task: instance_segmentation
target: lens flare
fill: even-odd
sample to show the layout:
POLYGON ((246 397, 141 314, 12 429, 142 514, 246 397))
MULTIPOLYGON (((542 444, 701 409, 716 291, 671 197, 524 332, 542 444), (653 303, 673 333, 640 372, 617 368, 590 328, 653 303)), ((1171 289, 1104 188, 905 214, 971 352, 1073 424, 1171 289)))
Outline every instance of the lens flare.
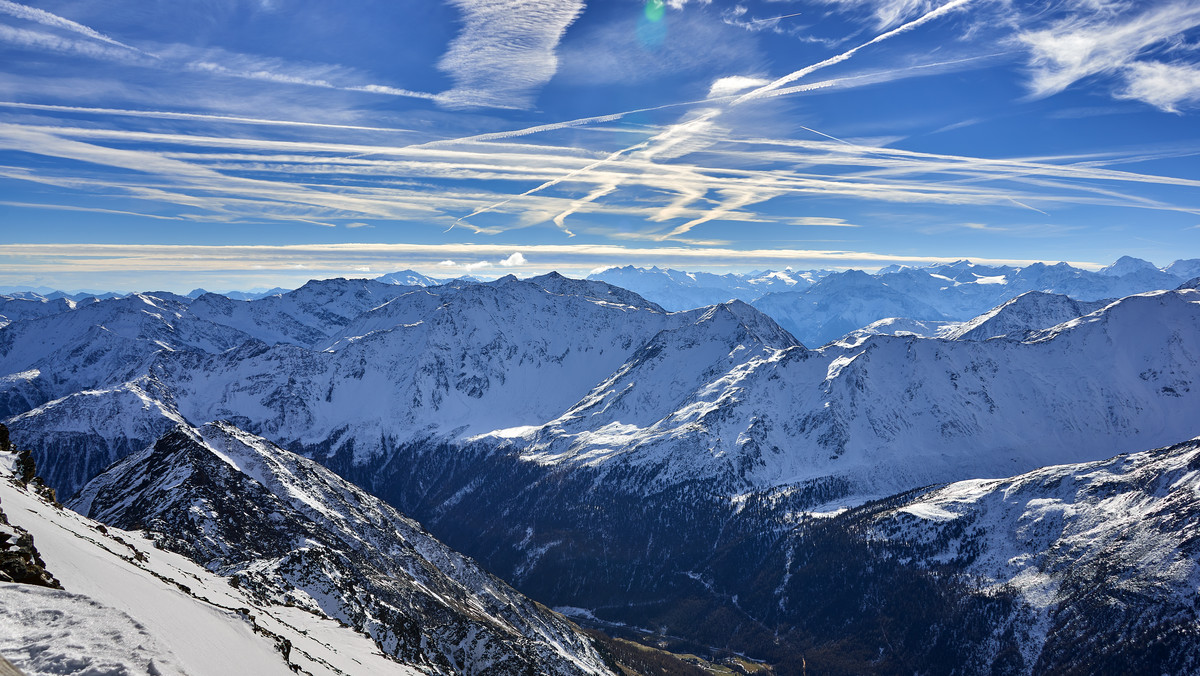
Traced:
POLYGON ((644 49, 652 51, 660 47, 666 39, 667 22, 663 20, 665 12, 665 5, 663 0, 647 0, 644 6, 644 11, 642 16, 638 18, 636 32, 641 45, 644 49))
POLYGON ((665 10, 665 5, 663 0, 647 0, 644 9, 645 18, 652 22, 658 22, 663 18, 665 10))

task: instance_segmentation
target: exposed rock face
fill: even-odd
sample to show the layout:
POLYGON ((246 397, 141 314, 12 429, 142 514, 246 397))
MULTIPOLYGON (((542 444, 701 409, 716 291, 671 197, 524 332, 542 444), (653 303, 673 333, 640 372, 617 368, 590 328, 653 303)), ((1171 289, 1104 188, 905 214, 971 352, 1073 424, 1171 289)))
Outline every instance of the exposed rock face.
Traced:
POLYGON ((241 588, 265 600, 300 607, 339 620, 372 637, 383 650, 404 663, 418 665, 434 673, 541 674, 601 674, 609 670, 586 636, 564 618, 534 603, 427 534, 419 525, 322 467, 226 424, 211 424, 198 430, 182 427, 163 437, 151 448, 128 457, 89 484, 71 505, 75 510, 118 528, 149 531, 163 548, 183 554, 219 574, 229 576, 241 588))
MULTIPOLYGON (((61 585, 48 570, 33 542, 33 537, 24 529, 10 523, 7 516, 0 506, 0 581, 37 585, 61 590, 61 585)), ((36 476, 36 468, 28 450, 14 452, 8 428, 0 423, 0 462, 8 463, 16 471, 11 477, 5 476, 1 480, 12 480, 25 487, 34 482, 34 490, 43 492, 50 501, 54 501, 53 491, 44 487, 36 476)))
POLYGON ((47 569, 45 564, 35 546, 31 535, 21 527, 10 524, 4 512, 0 508, 0 581, 36 585, 58 589, 62 586, 47 569))

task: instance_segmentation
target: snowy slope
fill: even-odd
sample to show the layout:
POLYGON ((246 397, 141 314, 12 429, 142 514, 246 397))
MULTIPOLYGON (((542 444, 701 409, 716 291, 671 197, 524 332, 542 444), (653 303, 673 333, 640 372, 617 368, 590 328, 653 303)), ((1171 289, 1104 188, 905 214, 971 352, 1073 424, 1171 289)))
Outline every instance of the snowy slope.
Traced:
POLYGON ((687 310, 725 302, 734 299, 750 302, 767 293, 800 289, 811 285, 824 271, 794 272, 791 268, 781 271, 760 271, 747 274, 728 273, 721 275, 703 272, 690 272, 654 267, 648 269, 626 266, 609 268, 589 274, 588 279, 604 282, 633 291, 673 311, 687 310))
POLYGON ((188 350, 221 352, 248 340, 249 336, 234 329, 197 319, 186 304, 141 294, 82 305, 70 311, 11 323, 0 330, 0 406, 0 415, 10 415, 28 407, 81 390, 119 384, 143 373, 156 354, 166 351, 188 350))
POLYGON ((657 468, 642 488, 704 477, 718 479, 732 492, 834 479, 846 482, 848 495, 881 496, 923 485, 969 477, 1003 476, 1051 463, 1074 462, 1162 444, 1200 433, 1194 410, 1200 402, 1200 390, 1191 386, 1200 375, 1200 293, 1183 290, 1128 297, 1090 315, 1032 335, 1026 342, 977 342, 874 336, 855 346, 834 345, 816 352, 797 348, 753 354, 728 370, 705 371, 689 392, 653 399, 641 394, 636 415, 596 404, 622 399, 628 381, 653 390, 658 380, 651 361, 634 359, 583 401, 606 415, 582 422, 576 410, 524 436, 524 457, 546 464, 573 466, 588 464, 597 456, 612 457, 618 464, 657 468))
POLYGON ((1048 265, 1038 263, 1024 267, 976 265, 966 260, 920 268, 892 266, 872 275, 853 270, 827 275, 810 288, 788 290, 760 298, 755 305, 772 316, 806 344, 817 345, 878 320, 890 317, 900 317, 918 321, 943 320, 960 321, 967 320, 1026 292, 1039 291, 1069 296, 1078 301, 1099 301, 1153 290, 1172 289, 1187 279, 1189 261, 1180 261, 1161 270, 1146 261, 1125 257, 1098 273, 1082 270, 1063 263, 1048 265))
POLYGON ((181 556, 160 550, 142 535, 111 528, 52 504, 16 483, 6 468, 0 478, 0 500, 11 521, 29 531, 48 569, 61 581, 63 591, 8 583, 0 584, 0 652, 29 674, 225 675, 239 673, 288 675, 293 665, 311 674, 341 675, 351 673, 422 674, 385 657, 369 639, 335 622, 302 610, 262 601, 181 556))
POLYGON ((407 291, 408 287, 370 280, 337 278, 310 282, 293 291, 249 301, 234 300, 215 294, 206 294, 192 301, 190 311, 193 316, 232 328, 270 344, 285 343, 308 346, 321 342, 364 312, 378 306, 407 291))
POLYGON ((805 291, 768 294, 753 302, 754 306, 773 318, 806 345, 821 345, 878 320, 890 317, 904 317, 922 320, 941 320, 949 318, 929 303, 917 297, 899 292, 892 288, 880 277, 854 270, 827 276, 805 291))
POLYGON ((1200 496, 1196 489, 1200 474, 1200 440, 1088 464, 1049 467, 1009 479, 958 482, 905 501, 875 516, 872 537, 899 556, 920 550, 912 565, 947 566, 982 581, 985 590, 1015 590, 1030 614, 1021 620, 1029 630, 1018 634, 1027 672, 1057 672, 1067 667, 1081 671, 1149 670, 1154 663, 1154 673, 1194 673, 1200 666, 1200 624, 1196 620, 1195 599, 1200 587, 1200 496), (1128 661, 1143 651, 1141 665, 1128 661))
POLYGON ((1031 291, 1023 294, 975 318, 941 333, 940 337, 962 340, 984 340, 1000 336, 1007 336, 1019 339, 1029 332, 1049 328, 1070 320, 1090 313, 1107 305, 1110 300, 1090 301, 1077 301, 1062 295, 1031 291))
POLYGON ((367 331, 364 335, 346 336, 320 352, 287 345, 210 355, 164 354, 158 368, 162 382, 168 383, 180 412, 189 420, 232 419, 252 431, 280 441, 317 444, 338 436, 371 442, 370 451, 382 436, 399 442, 427 437, 464 436, 513 426, 540 424, 562 412, 618 367, 632 351, 662 329, 682 321, 624 290, 554 276, 523 281, 508 278, 492 283, 411 291, 349 325, 346 331, 367 331))
POLYGON ((10 296, 0 296, 0 327, 4 326, 13 321, 57 314, 75 309, 76 302, 67 298, 47 299, 42 298, 36 299, 22 298, 10 296))
MULTIPOLYGON (((342 326, 340 336, 325 350, 250 342, 219 353, 178 350, 157 352, 137 394, 120 385, 52 402, 12 421, 29 438, 46 439, 40 453, 77 455, 91 444, 105 454, 101 461, 42 459, 50 483, 69 496, 94 469, 179 422, 229 419, 247 430, 322 458, 348 453, 357 464, 388 462, 393 448, 414 442, 476 439, 551 466, 582 466, 602 456, 633 467, 669 466, 625 488, 637 492, 657 483, 718 477, 731 492, 836 479, 858 496, 882 495, 929 483, 1026 471, 1051 462, 1075 462, 1165 443, 1199 433, 1189 412, 1200 392, 1189 386, 1199 370, 1200 311, 1195 290, 1131 296, 1088 316, 1022 342, 924 340, 909 336, 875 336, 814 351, 790 346, 793 338, 753 308, 734 302, 712 316, 731 320, 697 322, 708 310, 669 314, 635 295, 602 284, 548 277, 401 291, 399 296, 342 326), (97 416, 76 408, 92 406, 109 413, 97 416)), ((1020 317, 1022 327, 1046 323, 1060 316, 1040 305, 1020 317)), ((991 322, 1027 307, 1035 296, 1002 308, 991 322)))
MULTIPOLYGON (((20 371, 5 378, 13 427, 39 443, 47 479, 67 496, 109 461, 147 444, 183 419, 191 421, 226 419, 280 442, 335 446, 354 443, 367 455, 382 453, 379 442, 469 435, 517 425, 539 425, 566 410, 660 330, 686 322, 628 291, 600 283, 548 275, 522 282, 510 277, 486 284, 458 283, 423 290, 367 283, 368 290, 386 289, 391 299, 374 307, 375 296, 359 297, 360 284, 336 280, 319 295, 331 298, 332 309, 309 308, 303 315, 348 317, 355 307, 371 307, 319 339, 318 349, 250 340, 241 330, 224 329, 233 347, 167 349, 145 340, 133 341, 127 354, 97 355, 89 368, 99 372, 75 392, 46 391, 40 384, 76 367, 69 354, 41 370, 20 371)), ((285 296, 254 303, 236 302, 254 321, 245 326, 271 325, 285 296)), ((218 326, 186 313, 171 326, 218 326)), ((35 342, 36 327, 20 321, 2 332, 19 328, 35 342)), ((54 325, 62 340, 77 343, 70 326, 54 325)), ((75 331, 97 331, 95 320, 80 323, 75 331)), ((24 364, 0 360, 0 367, 23 368, 24 364)), ((164 330, 160 319, 147 332, 164 330)))
POLYGON ((210 424, 196 431, 183 425, 146 450, 130 456, 88 484, 70 507, 111 526, 148 531, 162 547, 185 555, 214 572, 235 578, 238 588, 275 604, 292 606, 342 622, 367 635, 389 655, 434 673, 523 673, 530 670, 545 674, 608 673, 588 640, 562 618, 541 608, 431 537, 415 523, 324 468, 226 424, 210 424))
POLYGON ((912 336, 926 338, 940 338, 957 329, 963 322, 955 322, 931 320, 921 320, 899 317, 889 317, 868 324, 860 329, 850 332, 839 338, 837 342, 846 345, 855 345, 860 343, 868 337, 873 335, 912 336))
MULTIPOLYGON (((549 426, 555 435, 565 435, 588 447, 646 443, 655 433, 654 426, 664 412, 687 406, 697 390, 717 391, 712 383, 724 383, 763 361, 775 358, 780 351, 789 349, 804 350, 794 338, 752 307, 740 301, 732 302, 678 315, 692 320, 680 327, 662 331, 638 350, 628 361, 549 426), (642 439, 636 435, 649 431, 642 439)), ((584 452, 590 464, 606 456, 605 448, 584 452)), ((543 449, 542 442, 531 443, 529 457, 538 457, 543 449)))
POLYGON ((394 285, 428 287, 439 285, 449 280, 439 280, 411 270, 403 270, 386 274, 376 278, 375 281, 394 285))

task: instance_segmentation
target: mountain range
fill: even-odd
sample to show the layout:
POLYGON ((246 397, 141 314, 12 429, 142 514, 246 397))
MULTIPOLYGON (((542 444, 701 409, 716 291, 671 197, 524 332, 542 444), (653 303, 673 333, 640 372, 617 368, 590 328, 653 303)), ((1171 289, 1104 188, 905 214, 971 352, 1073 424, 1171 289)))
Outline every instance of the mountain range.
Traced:
MULTIPOLYGON (((1175 674, 1194 662, 1194 609, 1175 601, 1195 578, 1193 545, 1186 531, 1153 551, 1171 570, 1145 567, 1146 550, 1120 538, 1147 538, 1188 510, 1194 444, 1092 464, 1199 436, 1200 291, 1178 283, 1187 261, 1159 271, 1124 259, 1097 274, 1051 265, 1004 271, 965 264, 934 302, 914 301, 930 270, 825 274, 807 290, 842 288, 842 317, 880 292, 907 308, 945 310, 996 292, 1000 302, 965 320, 904 317, 809 346, 759 308, 738 300, 674 312, 617 285, 556 275, 416 286, 368 280, 324 280, 259 300, 141 294, 22 315, 0 330, 0 415, 35 455, 41 476, 77 509, 117 528, 142 530, 163 549, 182 554, 268 601, 308 608, 363 632, 406 663, 454 671, 465 620, 437 621, 447 632, 415 639, 396 618, 447 613, 432 598, 377 582, 414 576, 413 554, 381 568, 379 551, 398 552, 419 528, 395 510, 413 517, 446 545, 424 560, 443 572, 458 549, 528 595, 592 626, 654 639, 686 652, 730 650, 766 660, 784 674, 809 668, 831 673, 926 671, 1057 673, 1069 666, 1083 628, 1104 633, 1110 663, 1146 658, 1175 674), (1130 581, 1127 609, 1172 608, 1158 625, 1107 608, 1130 581), (1100 297, 1088 299, 1033 289, 1006 297, 1034 277, 1070 290, 1087 283, 1100 297), (1123 529, 1097 529, 1130 502, 1123 529), (1071 565, 1109 561, 1082 578, 1071 565), (1120 294, 1155 279, 1170 287, 1120 294)), ((516 633, 489 633, 479 664, 532 664, 570 654, 593 670, 608 668, 566 624, 504 616, 516 633)), ((438 585, 416 576, 435 597, 450 598, 438 585)), ((504 603, 477 602, 494 618, 504 603)))
POLYGON ((1037 263, 1022 267, 978 265, 965 260, 921 267, 891 265, 871 274, 858 270, 761 272, 747 275, 731 274, 686 273, 668 269, 612 268, 592 274, 589 279, 605 281, 630 289, 672 311, 738 299, 753 304, 807 345, 818 346, 883 319, 900 318, 924 322, 965 321, 1025 292, 1040 291, 1068 296, 1080 302, 1113 299, 1141 292, 1174 288, 1200 274, 1200 259, 1179 260, 1161 269, 1146 261, 1127 256, 1095 272, 1060 263, 1053 265, 1037 263))

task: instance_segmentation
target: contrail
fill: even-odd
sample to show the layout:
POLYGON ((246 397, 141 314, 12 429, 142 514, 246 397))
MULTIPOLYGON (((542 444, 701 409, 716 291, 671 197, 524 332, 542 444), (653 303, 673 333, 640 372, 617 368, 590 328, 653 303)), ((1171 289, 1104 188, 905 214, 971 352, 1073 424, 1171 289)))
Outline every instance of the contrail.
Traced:
POLYGON ((861 146, 823 132, 811 128, 803 125, 797 125, 802 129, 814 134, 824 137, 839 143, 856 148, 860 148, 861 146))
POLYGON ((756 19, 749 20, 745 22, 750 24, 761 23, 799 16, 803 14, 803 12, 797 12, 795 13, 789 14, 766 18, 756 19))
POLYGON ((1051 216, 1046 212, 1019 201, 1011 197, 1005 197, 1010 201, 1019 206, 1035 211, 1044 215, 1051 216))
MULTIPOLYGON (((913 29, 968 4, 973 0, 953 0, 948 3, 896 28, 879 35, 864 43, 835 56, 793 72, 774 81, 733 99, 728 105, 732 107, 756 99, 825 67, 845 61, 862 49, 913 29)), ((632 151, 648 147, 653 138, 633 146, 616 151, 603 159, 522 193, 487 207, 483 207, 468 215, 456 220, 447 231, 467 219, 505 205, 518 198, 528 196, 615 160, 632 151)), ((527 133, 569 126, 574 126, 573 121, 530 128, 527 133)), ((601 117, 611 120, 639 111, 628 111, 601 117)), ((654 110, 687 104, 669 104, 643 110, 654 110)), ((706 120, 718 116, 721 112, 715 109, 706 115, 706 120)), ((500 136, 496 138, 511 138, 520 132, 507 136, 500 136)))
POLYGON ((590 171, 614 160, 626 153, 649 146, 649 141, 644 141, 631 147, 619 150, 604 158, 579 169, 574 170, 563 176, 553 179, 527 191, 486 207, 480 208, 468 215, 459 218, 447 228, 446 233, 460 222, 472 217, 495 209, 505 205, 521 197, 531 195, 570 179, 576 176, 590 171))
POLYGON ((7 0, 0 0, 0 11, 19 18, 72 32, 115 46, 143 54, 147 54, 141 50, 111 38, 87 26, 54 14, 41 9, 31 7, 7 0))
MULTIPOLYGON (((470 136, 436 140, 411 146, 413 148, 423 148, 451 144, 490 141, 521 137, 538 133, 619 120, 629 115, 678 107, 682 107, 706 103, 719 102, 723 99, 705 99, 672 103, 636 109, 533 126, 520 129, 486 133, 470 136)), ((723 98, 727 101, 732 96, 723 98)))
MULTIPOLYGON (((737 95, 726 96, 672 103, 539 125, 518 129, 431 141, 406 147, 415 148, 424 148, 461 143, 482 142, 520 137, 545 132, 619 120, 629 115, 695 105, 729 103, 736 99, 737 95)), ((862 80, 873 83, 883 75, 929 69, 970 62, 999 55, 997 53, 976 57, 972 57, 903 68, 855 78, 836 79, 799 87, 781 89, 771 92, 771 96, 775 96, 806 92, 819 87, 836 86, 844 82, 852 82, 862 80)), ((373 153, 363 153, 354 157, 369 155, 373 153)))
POLYGON ((230 122, 244 124, 290 126, 386 132, 413 132, 407 129, 282 120, 196 113, 188 113, 168 111, 136 110, 84 107, 4 101, 0 101, 0 107, 6 107, 42 111, 95 114, 200 121, 230 122))
POLYGON ((740 96, 730 104, 737 105, 750 101, 823 68, 845 61, 862 49, 918 27, 943 15, 969 4, 973 0, 952 0, 952 1, 892 30, 885 32, 866 42, 837 55, 798 70, 740 96))

